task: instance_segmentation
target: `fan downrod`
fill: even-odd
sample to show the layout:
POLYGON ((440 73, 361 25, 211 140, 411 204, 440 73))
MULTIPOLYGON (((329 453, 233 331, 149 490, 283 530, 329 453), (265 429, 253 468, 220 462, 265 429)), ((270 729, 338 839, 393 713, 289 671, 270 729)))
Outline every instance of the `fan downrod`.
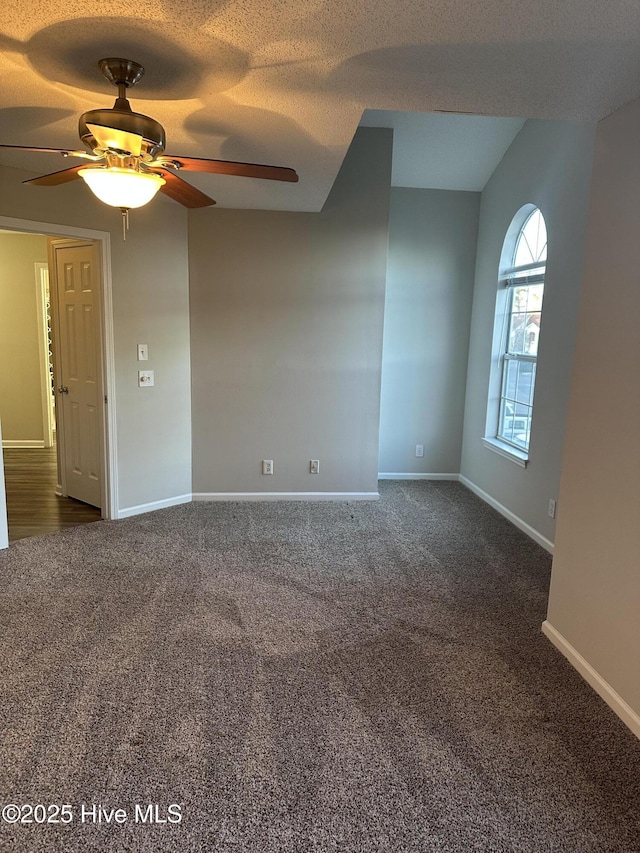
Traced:
POLYGON ((93 153, 102 157, 106 152, 114 153, 118 156, 131 151, 144 162, 151 162, 161 155, 165 146, 165 135, 163 127, 155 120, 145 115, 133 112, 127 97, 127 89, 136 84, 144 74, 143 66, 129 59, 108 57, 99 61, 98 65, 106 79, 118 88, 118 95, 112 108, 91 110, 81 115, 79 121, 79 136, 85 146, 93 153), (108 133, 101 132, 97 139, 95 135, 96 128, 106 129, 108 133), (136 140, 129 137, 139 137, 136 150, 136 140))

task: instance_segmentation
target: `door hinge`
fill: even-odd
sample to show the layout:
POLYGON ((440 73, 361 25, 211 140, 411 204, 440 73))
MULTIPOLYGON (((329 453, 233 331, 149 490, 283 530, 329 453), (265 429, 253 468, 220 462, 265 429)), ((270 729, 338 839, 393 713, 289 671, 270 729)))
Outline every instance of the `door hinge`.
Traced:
POLYGON ((108 402, 108 398, 106 394, 104 397, 104 403, 107 404, 108 402))

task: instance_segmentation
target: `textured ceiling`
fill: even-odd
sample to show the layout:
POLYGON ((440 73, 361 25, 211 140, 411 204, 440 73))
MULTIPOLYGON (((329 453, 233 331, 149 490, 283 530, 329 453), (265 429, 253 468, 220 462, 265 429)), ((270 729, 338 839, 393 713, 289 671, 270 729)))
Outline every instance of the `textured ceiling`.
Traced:
MULTIPOLYGON (((161 121, 168 135, 167 153, 252 161, 291 166, 301 175, 297 185, 197 174, 187 178, 225 206, 319 211, 327 195, 364 109, 414 111, 453 110, 497 116, 598 119, 640 94, 640 2, 636 0, 420 0, 339 2, 335 0, 224 0, 168 2, 109 2, 90 17, 86 3, 76 9, 61 0, 7 0, 0 25, 0 139, 1 143, 58 147, 77 146, 76 119, 83 110, 112 105, 115 91, 101 76, 95 63, 104 56, 124 56, 143 63, 147 74, 131 93, 132 107, 161 121)), ((37 172, 54 171, 60 164, 53 155, 2 154, 1 161, 37 172)))
POLYGON ((361 121, 361 126, 394 128, 393 143, 392 186, 404 187, 472 191, 481 191, 484 187, 524 123, 524 119, 477 116, 412 113, 392 111, 366 110, 361 121))

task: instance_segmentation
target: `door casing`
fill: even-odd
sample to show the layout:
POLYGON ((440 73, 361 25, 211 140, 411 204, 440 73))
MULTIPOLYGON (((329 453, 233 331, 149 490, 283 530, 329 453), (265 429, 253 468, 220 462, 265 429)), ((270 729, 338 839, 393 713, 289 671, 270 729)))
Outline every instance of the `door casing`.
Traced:
MULTIPOLYGON (((110 233, 96 230, 43 222, 0 216, 0 229, 48 235, 52 237, 87 239, 98 241, 100 245, 102 284, 101 304, 102 384, 107 402, 104 406, 103 483, 102 517, 106 519, 118 518, 118 487, 116 425, 115 360, 112 297, 112 283, 110 233)), ((9 547, 6 521, 6 500, 3 487, 0 492, 0 548, 9 547)), ((0 477, 4 485, 4 471, 0 454, 0 477)))
MULTIPOLYGON (((41 374, 41 395, 43 423, 44 448, 51 448, 53 444, 53 432, 55 428, 55 417, 53 409, 49 351, 51 344, 49 336, 49 323, 47 313, 47 300, 46 295, 49 289, 49 268, 47 263, 35 262, 36 284, 36 297, 38 324, 38 338, 41 374)), ((53 309, 49 309, 49 317, 53 309)))

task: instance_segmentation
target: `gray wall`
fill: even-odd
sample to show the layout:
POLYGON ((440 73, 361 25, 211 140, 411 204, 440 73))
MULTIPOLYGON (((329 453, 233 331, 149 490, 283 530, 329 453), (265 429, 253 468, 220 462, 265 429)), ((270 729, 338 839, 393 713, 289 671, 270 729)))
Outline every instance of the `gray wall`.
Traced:
POLYGON ((117 419, 117 439, 120 509, 191 493, 191 449, 187 218, 185 209, 161 196, 147 207, 131 212, 131 229, 123 243, 119 211, 105 206, 93 197, 81 181, 54 188, 23 186, 21 182, 34 174, 0 166, 0 216, 111 232, 117 419), (144 366, 155 370, 155 388, 137 388, 136 345, 139 341, 149 345, 150 359, 144 366))
POLYGON ((2 422, 4 441, 44 441, 44 427, 42 397, 43 382, 39 344, 40 333, 35 268, 35 262, 47 264, 47 238, 40 235, 12 234, 0 231, 0 418, 2 422))
POLYGON ((459 474, 460 464, 468 350, 480 197, 480 193, 400 188, 392 188, 391 195, 387 281, 385 308, 381 407, 379 469, 381 473, 459 474), (424 444, 424 458, 415 458, 416 444, 424 444))
POLYGON ((189 218, 193 426, 193 492, 377 492, 377 470, 383 311, 388 238, 388 220, 392 142, 392 131, 366 128, 358 130, 323 211, 317 214, 224 210, 193 211, 189 218), (261 476, 261 459, 274 459, 274 476, 261 476), (321 459, 320 475, 309 475, 309 459, 321 459))
POLYGON ((552 573, 548 618, 550 624, 640 716, 640 519, 638 493, 640 482, 640 293, 638 278, 640 266, 640 163, 637 140, 640 136, 640 100, 635 101, 600 123, 597 136, 584 279, 580 307, 561 487, 556 548, 552 573))
POLYGON ((553 541, 555 522, 547 515, 549 498, 557 498, 558 492, 579 293, 581 283, 595 127, 586 123, 530 120, 523 127, 482 193, 469 357, 461 473, 465 478, 506 508, 546 540, 553 541), (547 223, 549 245, 529 462, 526 470, 485 448, 481 441, 485 431, 498 270, 503 241, 514 214, 527 202, 540 208, 547 223))

